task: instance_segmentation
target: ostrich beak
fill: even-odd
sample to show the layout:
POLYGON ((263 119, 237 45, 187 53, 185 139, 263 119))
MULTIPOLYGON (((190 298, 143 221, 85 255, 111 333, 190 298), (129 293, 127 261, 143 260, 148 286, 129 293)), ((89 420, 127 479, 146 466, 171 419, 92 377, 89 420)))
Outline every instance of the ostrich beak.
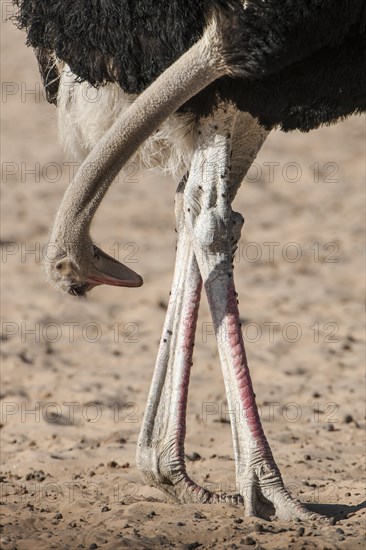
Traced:
POLYGON ((94 245, 95 253, 95 258, 89 274, 86 280, 91 285, 95 286, 103 284, 106 284, 114 286, 135 287, 140 287, 143 283, 142 277, 126 266, 104 252, 99 248, 94 245))

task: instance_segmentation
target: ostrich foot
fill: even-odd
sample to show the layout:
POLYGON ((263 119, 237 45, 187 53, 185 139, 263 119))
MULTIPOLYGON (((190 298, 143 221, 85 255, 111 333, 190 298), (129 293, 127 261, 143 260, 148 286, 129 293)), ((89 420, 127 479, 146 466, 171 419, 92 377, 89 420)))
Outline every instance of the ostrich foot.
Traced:
POLYGON ((262 461, 256 467, 247 468, 243 474, 238 476, 238 480, 239 490, 244 500, 245 517, 258 517, 267 520, 275 518, 286 521, 302 520, 304 521, 319 520, 327 522, 328 520, 325 516, 309 511, 300 501, 292 497, 285 487, 280 474, 278 470, 269 465, 267 461, 262 461))
MULTIPOLYGON (((164 465, 158 459, 158 464, 156 468, 152 469, 151 452, 140 449, 139 455, 140 465, 142 465, 142 456, 146 457, 144 463, 150 465, 146 468, 141 467, 140 474, 144 482, 148 485, 158 489, 177 502, 184 504, 192 503, 199 504, 224 503, 244 506, 244 498, 239 494, 230 494, 213 492, 195 483, 187 474, 184 462, 180 463, 176 460, 164 465)), ((166 452, 161 452, 160 457, 166 456, 166 452)))

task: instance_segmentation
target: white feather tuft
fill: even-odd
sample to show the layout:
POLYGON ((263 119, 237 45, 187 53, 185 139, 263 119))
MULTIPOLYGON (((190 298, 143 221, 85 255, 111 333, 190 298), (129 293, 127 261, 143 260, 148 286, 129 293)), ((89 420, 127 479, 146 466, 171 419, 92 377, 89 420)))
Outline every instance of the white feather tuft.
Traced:
MULTIPOLYGON (((78 82, 76 77, 66 65, 62 68, 58 98, 58 120, 60 140, 68 156, 72 157, 81 162, 115 121, 118 116, 129 107, 136 97, 126 93, 116 84, 108 84, 97 89, 85 82, 78 82)), ((195 123, 193 115, 183 114, 175 114, 167 119, 155 133, 147 139, 130 160, 138 165, 142 170, 157 172, 172 176, 176 179, 180 179, 187 171, 190 165, 193 152, 193 140, 195 123)))

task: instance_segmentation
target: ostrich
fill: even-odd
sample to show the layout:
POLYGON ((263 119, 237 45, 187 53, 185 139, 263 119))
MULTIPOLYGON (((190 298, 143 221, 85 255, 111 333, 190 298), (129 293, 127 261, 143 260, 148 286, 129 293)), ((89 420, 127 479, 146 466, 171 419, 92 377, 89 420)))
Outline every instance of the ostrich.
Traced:
POLYGON ((300 3, 294 0, 135 0, 96 0, 92 2, 53 0, 13 0, 18 7, 17 24, 27 30, 27 43, 35 49, 48 99, 59 106, 61 132, 69 148, 85 158, 59 207, 52 233, 53 253, 46 266, 48 280, 60 290, 81 296, 99 284, 133 287, 143 284, 140 276, 96 247, 90 238, 90 226, 95 212, 116 175, 134 154, 147 167, 153 165, 151 152, 166 144, 166 149, 158 159, 163 168, 183 174, 176 193, 175 207, 177 238, 176 262, 170 299, 137 450, 137 465, 145 482, 182 503, 232 502, 243 505, 247 516, 312 519, 321 518, 292 497, 286 489, 261 425, 242 338, 233 272, 233 258, 243 224, 243 217, 230 206, 246 173, 270 130, 278 125, 282 130, 309 130, 365 110, 366 12, 364 0, 308 0, 300 3), (206 291, 215 330, 229 408, 240 405, 240 418, 231 418, 238 495, 214 494, 195 483, 188 475, 184 462, 185 416, 195 330, 202 286, 206 291), (101 101, 91 109, 80 93, 88 85, 101 87, 101 101))

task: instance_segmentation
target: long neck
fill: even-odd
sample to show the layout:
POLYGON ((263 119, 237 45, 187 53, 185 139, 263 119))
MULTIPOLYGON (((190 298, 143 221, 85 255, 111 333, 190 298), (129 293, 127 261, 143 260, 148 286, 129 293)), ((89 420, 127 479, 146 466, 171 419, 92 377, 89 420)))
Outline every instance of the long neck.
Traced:
POLYGON ((160 124, 183 104, 213 81, 226 73, 227 69, 221 55, 218 38, 211 29, 195 45, 170 67, 145 91, 135 101, 116 121, 91 152, 81 166, 74 180, 67 189, 57 214, 52 235, 52 241, 63 241, 67 248, 83 241, 88 234, 91 221, 109 186, 120 170, 146 138, 159 128, 160 124))

